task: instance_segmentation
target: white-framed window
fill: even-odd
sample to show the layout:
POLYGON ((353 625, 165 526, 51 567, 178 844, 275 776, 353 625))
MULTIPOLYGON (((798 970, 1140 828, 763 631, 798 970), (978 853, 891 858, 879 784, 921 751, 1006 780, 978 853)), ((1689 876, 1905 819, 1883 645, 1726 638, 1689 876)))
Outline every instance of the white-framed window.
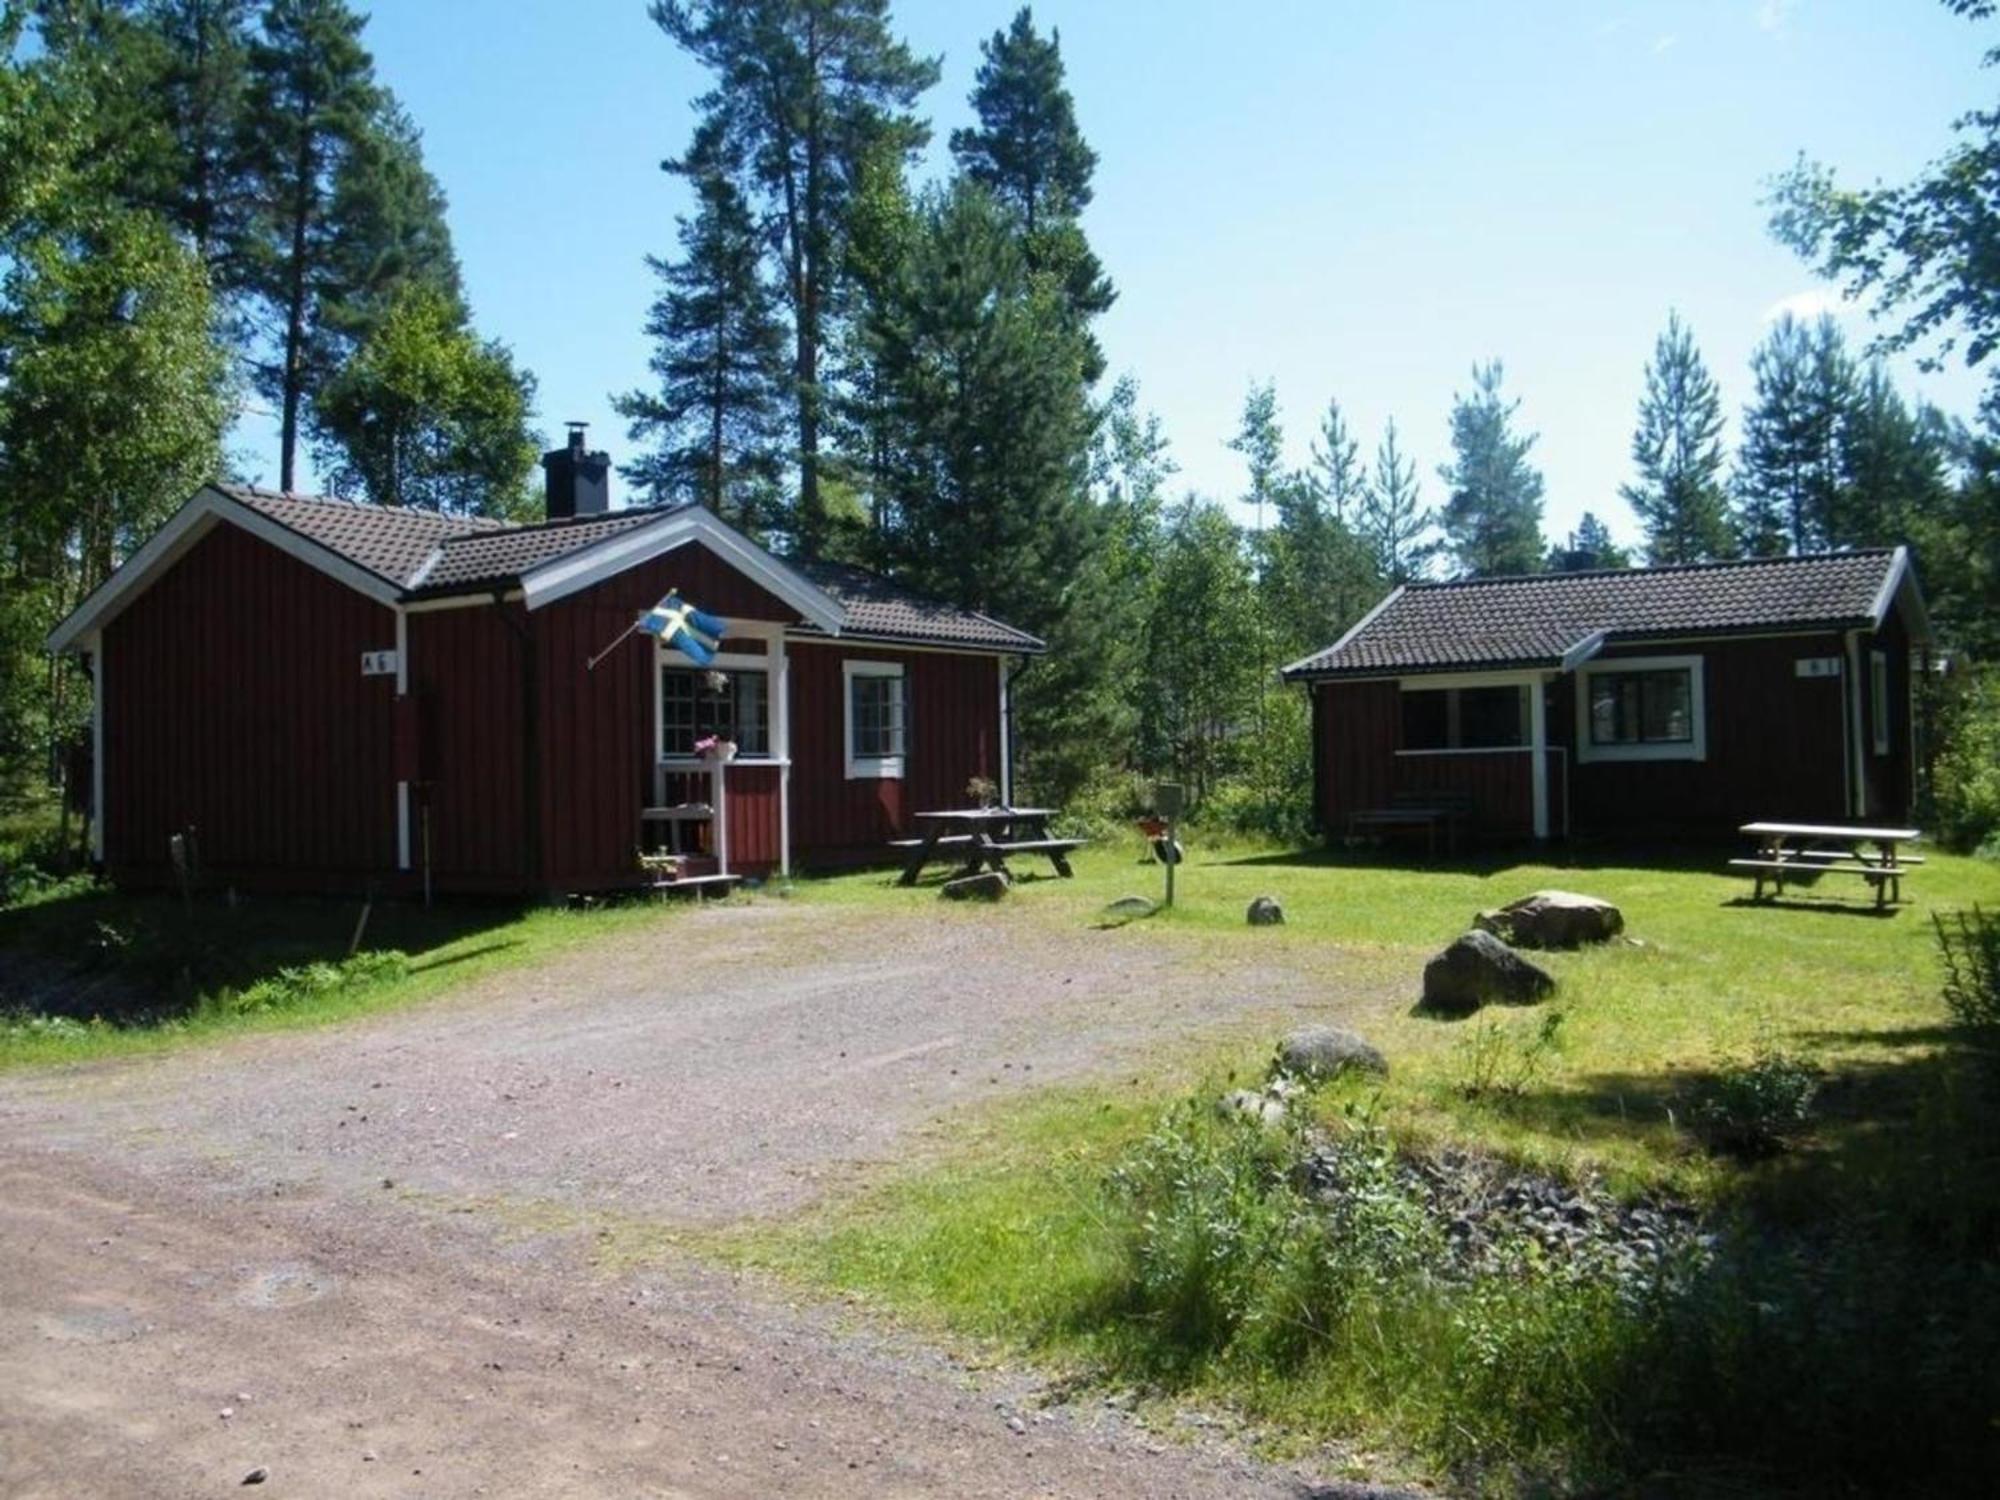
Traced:
POLYGON ((1889 674, 1887 654, 1881 651, 1872 651, 1870 661, 1870 686, 1873 753, 1879 757, 1889 755, 1891 744, 1889 674))
POLYGON ((908 737, 905 673, 901 663, 847 659, 843 664, 845 761, 848 779, 890 779, 903 777, 908 737))
POLYGON ((1689 656, 1600 659, 1579 668, 1577 676, 1578 761, 1706 759, 1703 658, 1689 656))
POLYGON ((662 759, 693 758, 695 742, 711 735, 737 743, 739 757, 755 759, 771 755, 769 679, 766 669, 725 668, 715 672, 671 664, 669 659, 660 668, 658 746, 662 759))

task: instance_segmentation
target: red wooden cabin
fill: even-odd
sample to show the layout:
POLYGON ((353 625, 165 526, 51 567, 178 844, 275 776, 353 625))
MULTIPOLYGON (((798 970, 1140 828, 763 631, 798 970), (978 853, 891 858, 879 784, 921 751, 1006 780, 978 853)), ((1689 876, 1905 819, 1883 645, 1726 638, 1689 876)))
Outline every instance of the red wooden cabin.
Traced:
POLYGON ((1430 800, 1465 808, 1471 831, 1499 838, 1727 831, 1755 818, 1806 821, 1906 819, 1912 811, 1915 725, 1913 686, 1928 632, 1920 591, 1904 548, 1800 557, 1407 585, 1394 591, 1338 642, 1284 669, 1312 695, 1316 813, 1322 830, 1338 838, 1371 815, 1430 800))
POLYGON ((441 892, 565 893, 635 884, 645 809, 705 803, 714 810, 697 833, 718 865, 746 875, 881 859, 917 808, 961 805, 975 776, 1009 790, 1009 673, 1043 643, 987 616, 916 597, 860 570, 782 560, 700 508, 605 510, 602 455, 583 453, 579 437, 549 457, 551 520, 520 526, 213 484, 193 497, 50 636, 52 648, 85 654, 96 682, 93 820, 98 859, 114 881, 143 886, 171 878, 170 840, 188 833, 205 878, 247 887, 329 890, 433 888, 441 892), (671 590, 728 622, 718 685, 679 652, 634 634, 591 668, 586 664, 671 590), (719 770, 692 750, 709 733, 735 740, 738 758, 719 770))

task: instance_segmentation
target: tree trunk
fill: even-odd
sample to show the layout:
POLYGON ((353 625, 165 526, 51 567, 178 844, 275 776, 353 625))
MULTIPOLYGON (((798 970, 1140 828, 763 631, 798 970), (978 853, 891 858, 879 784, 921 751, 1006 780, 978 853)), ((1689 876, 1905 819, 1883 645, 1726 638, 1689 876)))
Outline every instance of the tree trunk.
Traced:
POLYGON ((309 107, 296 158, 283 360, 280 489, 288 493, 294 490, 300 408, 303 394, 307 301, 306 246, 315 169, 309 107))

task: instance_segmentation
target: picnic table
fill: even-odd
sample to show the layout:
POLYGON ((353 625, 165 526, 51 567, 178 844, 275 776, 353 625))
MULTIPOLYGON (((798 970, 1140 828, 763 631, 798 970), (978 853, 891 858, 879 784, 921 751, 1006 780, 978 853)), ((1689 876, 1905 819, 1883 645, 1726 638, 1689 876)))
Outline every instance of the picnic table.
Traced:
POLYGON ((1901 876, 1923 863, 1922 857, 1903 853, 1900 848, 1921 838, 1920 830, 1840 824, 1811 824, 1762 821, 1743 824, 1739 831, 1760 841, 1755 857, 1732 859, 1729 865, 1754 873, 1753 899, 1762 900, 1765 880, 1772 881, 1775 896, 1783 894, 1786 875, 1851 874, 1862 876, 1874 889, 1878 908, 1900 899, 1901 876))
POLYGON ((927 864, 940 859, 956 859, 960 876, 986 869, 1005 872, 1008 854, 1040 854, 1047 857, 1060 877, 1073 875, 1066 855, 1086 841, 1050 836, 1047 825, 1055 810, 1040 808, 984 807, 916 812, 912 817, 924 830, 920 837, 892 841, 892 846, 908 850, 899 885, 915 885, 927 864))

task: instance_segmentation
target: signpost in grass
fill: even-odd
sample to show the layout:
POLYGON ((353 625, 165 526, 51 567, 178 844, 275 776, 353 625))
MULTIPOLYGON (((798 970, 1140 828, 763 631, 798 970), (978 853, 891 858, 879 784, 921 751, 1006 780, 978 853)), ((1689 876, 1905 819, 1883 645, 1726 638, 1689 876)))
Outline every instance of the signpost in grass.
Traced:
POLYGON ((1180 847, 1177 840, 1177 821, 1184 811, 1185 798, 1182 784, 1173 782, 1157 782, 1153 790, 1153 810, 1165 823, 1165 835, 1158 847, 1165 870, 1165 906, 1170 908, 1174 905, 1175 870, 1180 858, 1180 847))

